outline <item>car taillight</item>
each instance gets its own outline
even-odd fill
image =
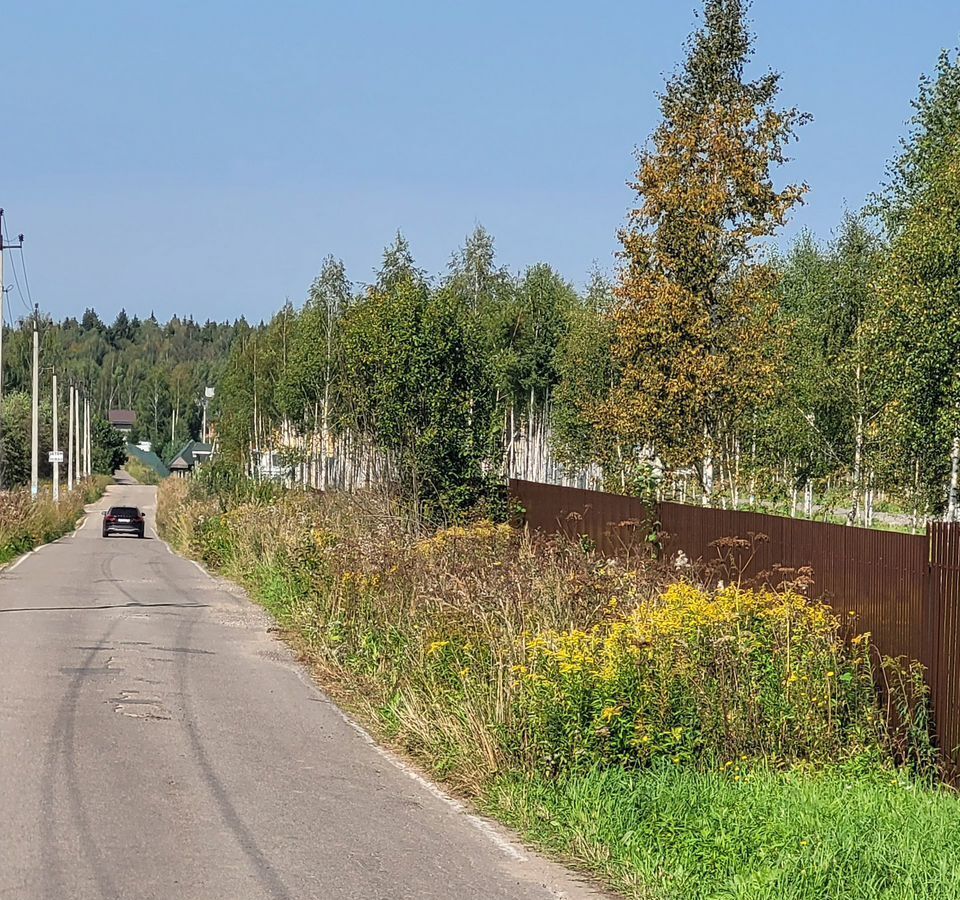
[[[107,515],[105,519],[106,523],[115,523],[116,519],[117,518],[111,515]]]

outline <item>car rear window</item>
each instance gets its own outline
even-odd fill
[[[110,514],[117,517],[124,517],[135,518],[140,514],[136,507],[114,507],[110,509]]]

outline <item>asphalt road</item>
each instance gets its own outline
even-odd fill
[[[100,537],[100,511],[93,510],[78,533],[37,551],[0,575],[0,898],[74,900],[92,898],[229,900],[311,898],[536,898],[597,896],[560,868],[519,847],[502,833],[463,811],[376,748],[310,682],[286,649],[270,635],[268,618],[237,591],[210,579],[191,562],[175,557],[148,526],[148,539]],[[153,488],[124,484],[111,490],[108,500],[144,506],[152,527]]]

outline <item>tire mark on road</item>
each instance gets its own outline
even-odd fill
[[[179,690],[182,698],[183,725],[190,743],[195,762],[200,771],[205,786],[217,805],[221,818],[250,865],[259,882],[273,900],[293,900],[293,896],[285,885],[276,869],[262,850],[231,799],[228,790],[217,774],[206,748],[192,706],[189,690],[189,666],[195,654],[183,653],[178,655],[177,673]],[[192,634],[198,615],[185,616],[178,627],[176,642],[179,648],[190,648]],[[189,594],[170,580],[167,572],[168,584],[185,602],[190,599]],[[198,610],[204,606],[197,604]]]
[[[76,770],[75,728],[77,707],[84,680],[84,670],[91,667],[98,653],[105,652],[97,646],[87,651],[61,702],[53,724],[52,737],[44,762],[41,791],[41,858],[43,866],[42,880],[45,896],[53,900],[60,900],[71,895],[66,888],[56,826],[61,817],[61,808],[56,805],[56,788],[57,774],[62,768],[66,785],[67,801],[74,820],[82,854],[90,867],[100,893],[104,897],[119,897],[116,887],[106,867],[106,861],[93,833],[84,805]],[[119,624],[119,619],[114,619],[94,643],[106,644]],[[106,557],[100,565],[101,574],[109,579],[111,557]]]

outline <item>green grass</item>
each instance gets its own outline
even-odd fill
[[[527,840],[601,876],[627,896],[647,900],[954,900],[960,897],[960,798],[950,792],[921,787],[895,775],[832,772],[779,774],[763,771],[736,777],[667,767],[656,771],[605,770],[551,781],[506,775],[489,787],[484,810],[519,831]]]

